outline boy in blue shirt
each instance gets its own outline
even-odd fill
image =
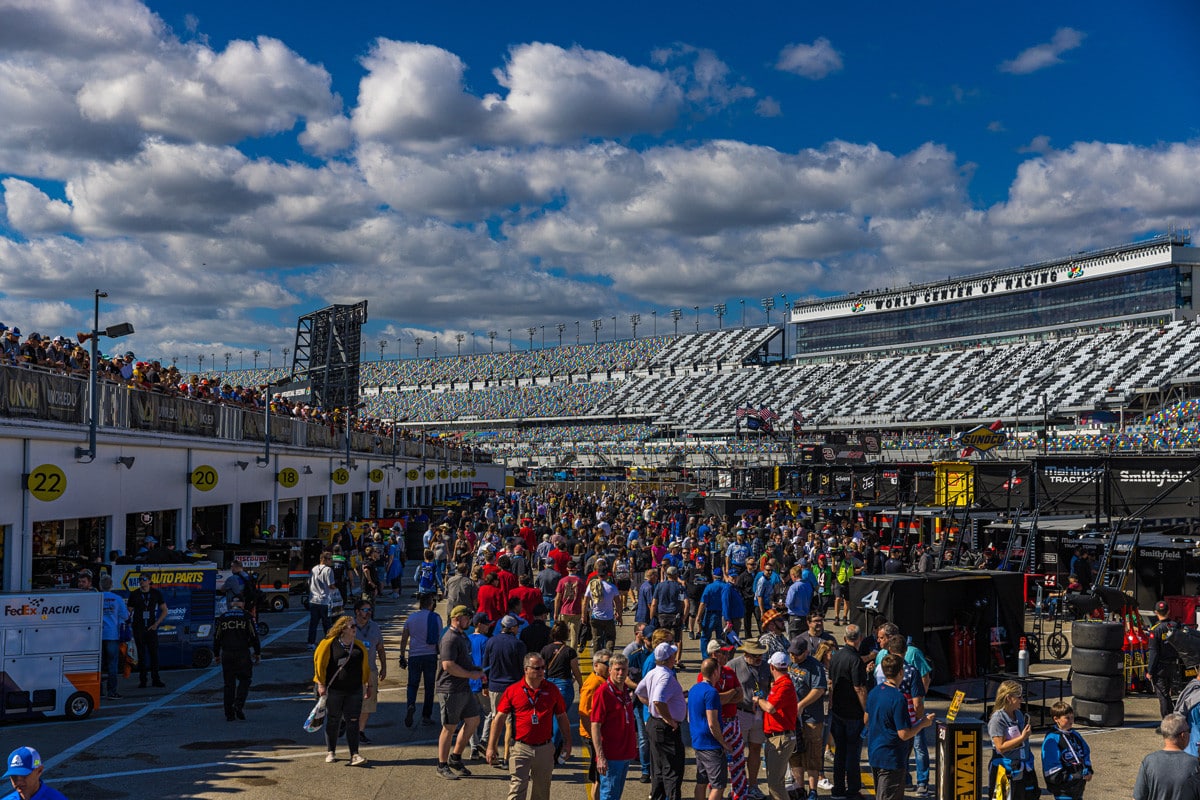
[[[907,772],[908,744],[919,732],[932,725],[935,716],[930,712],[913,724],[909,715],[907,700],[898,687],[903,674],[904,661],[900,655],[890,654],[883,659],[881,666],[885,682],[868,694],[867,706],[868,724],[868,761],[873,770],[877,800],[903,800]]]
[[[1093,777],[1089,748],[1082,736],[1073,730],[1074,715],[1073,706],[1059,700],[1052,705],[1050,711],[1056,727],[1045,736],[1042,747],[1042,765],[1046,786],[1057,800],[1081,800],[1086,785]]]

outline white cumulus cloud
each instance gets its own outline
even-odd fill
[[[1080,47],[1086,34],[1069,27],[1064,27],[1057,30],[1050,42],[1042,43],[1026,49],[1013,59],[1002,62],[999,67],[1000,71],[1019,75],[1031,73],[1062,62],[1061,56],[1064,52]]]
[[[790,44],[782,49],[776,63],[776,69],[816,80],[822,79],[834,72],[840,71],[843,67],[841,55],[827,38],[821,36],[811,44]]]

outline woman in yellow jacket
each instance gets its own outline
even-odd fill
[[[370,667],[366,648],[355,637],[356,626],[351,618],[343,616],[336,620],[314,653],[315,681],[318,694],[326,698],[327,717],[325,727],[327,750],[326,763],[336,762],[335,750],[341,721],[344,720],[351,766],[365,765],[368,761],[358,753],[359,737],[359,717],[364,699],[370,696],[369,671]]]

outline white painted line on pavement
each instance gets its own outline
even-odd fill
[[[44,762],[45,768],[52,768],[130,725],[171,702],[174,699],[209,681],[219,673],[221,666],[213,666],[196,678],[157,700],[146,705],[139,710],[114,722],[104,729],[62,751]],[[268,637],[263,643],[264,648],[284,635],[299,627],[308,623],[308,618],[302,618]]]
[[[56,784],[128,777],[222,767],[244,767],[249,765],[291,761],[300,759],[325,756],[326,752],[322,744],[321,749],[299,753],[288,753],[276,755],[255,755],[249,754],[241,758],[234,758],[211,762],[142,769],[76,776],[62,776],[55,773],[54,780]],[[360,747],[360,752],[375,751],[413,745],[431,745],[437,743],[437,738],[425,740],[417,740],[406,742],[402,745],[374,745],[367,747]]]

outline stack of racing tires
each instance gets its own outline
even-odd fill
[[[1073,623],[1072,630],[1071,678],[1074,711],[1079,721],[1102,727],[1117,727],[1122,725],[1124,720],[1125,670],[1125,654],[1123,649],[1125,629],[1122,622],[1101,622],[1080,620]]]

